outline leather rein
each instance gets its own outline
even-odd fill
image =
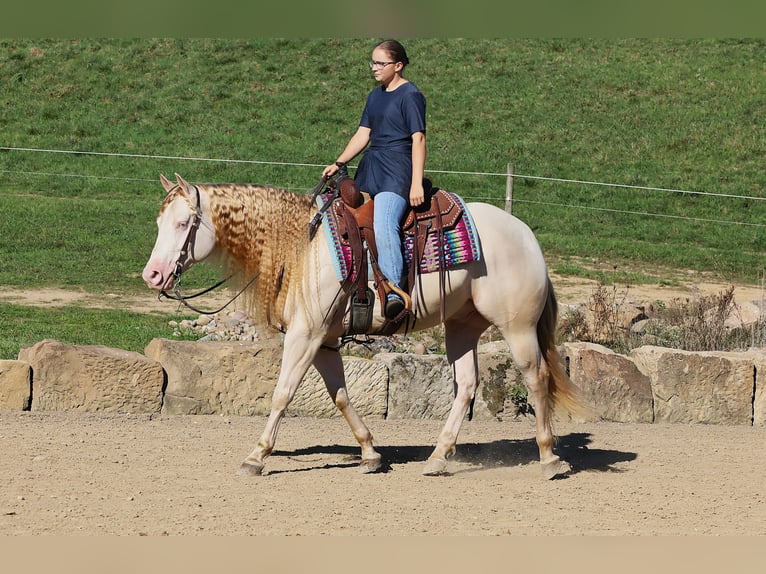
[[[181,278],[184,267],[191,259],[197,232],[202,221],[201,204],[199,187],[193,185],[196,195],[196,206],[192,216],[188,233],[182,246],[172,274],[173,279],[172,294],[163,289],[158,293],[158,300],[162,301],[163,297],[167,299],[178,301],[192,311],[206,315],[214,315],[224,310],[248,288],[253,284],[259,274],[257,274],[225,304],[216,310],[210,311],[202,310],[190,304],[189,300],[202,296],[216,289],[232,278],[231,274],[210,287],[191,295],[182,295],[181,290]]]

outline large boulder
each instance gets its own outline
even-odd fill
[[[760,304],[753,302],[744,302],[739,304],[735,304],[731,314],[724,320],[724,325],[727,329],[744,328],[746,329],[756,327],[763,319],[763,312]]]
[[[31,409],[43,411],[97,411],[119,413],[155,413],[161,410],[164,375],[160,364],[139,353],[115,349],[103,346],[79,345],[69,345],[53,340],[44,340],[32,346],[20,349],[19,359],[29,364],[33,374],[33,392]]]
[[[4,360],[0,360],[0,410],[29,410],[31,401],[31,370],[29,364],[23,361]]]
[[[271,394],[278,377],[281,358],[281,347],[277,344],[262,343],[174,341],[166,339],[154,339],[146,347],[145,354],[162,365],[167,378],[162,414],[267,415],[270,409]]]
[[[343,361],[347,390],[351,403],[359,415],[366,418],[386,419],[388,405],[388,390],[389,374],[386,365],[374,360],[348,356],[343,356]],[[319,417],[341,416],[340,412],[331,400],[319,373],[312,365],[307,373],[289,408],[290,412]]]
[[[766,349],[758,348],[748,350],[747,355],[753,358],[754,370],[755,387],[753,399],[753,426],[760,427],[766,427]]]
[[[526,402],[526,388],[520,371],[514,362],[506,342],[502,340],[482,344],[478,347],[479,387],[473,406],[473,419],[478,420],[512,420],[526,414],[529,410]]]
[[[153,339],[145,349],[146,355],[162,364],[167,376],[167,384],[162,412],[168,414],[191,414],[266,415],[270,412],[272,394],[278,380],[282,357],[282,343],[277,340],[250,342],[211,342],[175,341],[165,339]],[[385,366],[369,360],[350,357],[343,357],[348,393],[352,403],[361,416],[384,418],[386,414],[387,371]],[[288,408],[289,414],[322,417],[338,416],[339,412],[331,400],[317,371],[311,366]]]
[[[631,351],[629,355],[644,374],[651,380],[656,422],[682,423],[737,424],[752,424],[752,413],[754,378],[754,367],[752,357],[742,353],[708,352],[692,352],[653,346],[644,346]]]
[[[605,347],[592,343],[564,343],[563,348],[572,382],[580,388],[586,401],[594,410],[596,415],[606,420],[621,422],[652,423],[654,419],[653,397],[650,378],[641,372],[635,363],[628,357],[617,354]]]
[[[444,355],[418,355],[395,353],[378,353],[374,360],[386,365],[388,373],[388,419],[405,419],[412,418],[446,420],[453,403],[456,391],[452,369]],[[466,416],[476,420],[497,420],[507,409],[506,400],[508,381],[507,372],[514,370],[506,345],[504,354],[500,349],[489,348],[478,354],[479,370],[479,386],[470,409]]]
[[[388,398],[388,419],[407,419],[411,418],[444,420],[448,415],[454,399],[454,384],[451,370],[445,356],[441,355],[416,355],[393,353],[380,353],[374,358],[387,366],[389,375]]]
[[[753,426],[764,427],[766,426],[766,371],[758,371],[756,386],[754,395],[753,408]],[[766,369],[766,361],[761,362],[761,367]]]

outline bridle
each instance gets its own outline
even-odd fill
[[[186,237],[182,246],[172,274],[173,280],[172,289],[173,295],[162,289],[158,295],[158,300],[162,301],[163,297],[169,299],[178,301],[192,311],[202,314],[211,315],[219,313],[227,307],[255,282],[259,274],[257,274],[225,304],[215,311],[207,311],[199,309],[189,303],[189,300],[202,296],[218,288],[230,279],[232,274],[213,285],[192,295],[184,296],[181,292],[181,276],[184,268],[191,260],[197,233],[202,221],[200,194],[199,188],[194,184],[193,188],[196,195],[196,205],[191,217],[189,228]]]

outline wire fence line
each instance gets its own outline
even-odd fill
[[[701,218],[668,214],[635,211],[606,208],[547,202],[535,200],[526,200],[514,198],[514,202],[535,204],[586,210],[615,213],[640,216],[644,216],[684,220],[707,223],[715,223],[737,225],[755,227],[766,227],[766,224],[747,222]]]
[[[594,186],[702,196],[730,199],[737,199],[763,201],[764,197],[709,192],[679,189],[571,179],[503,172],[458,171],[436,170],[427,169],[426,173],[435,174],[497,177],[543,181],[585,186]],[[146,154],[31,148],[0,146],[0,151],[62,154],[80,156],[100,156],[122,158],[208,162],[295,167],[324,168],[324,164],[216,158]],[[759,227],[766,227],[766,224],[728,220],[710,219],[667,214],[578,205],[523,199],[515,197],[513,203],[525,203],[543,205],[560,208],[587,210],[648,217],[656,217],[701,222]],[[33,176],[83,178],[143,182],[155,182],[155,179],[118,177],[71,173],[57,173],[22,170],[0,170],[0,173],[10,173]],[[477,200],[488,201],[487,197],[463,197],[469,201]],[[506,199],[494,198],[499,203],[503,203]]]

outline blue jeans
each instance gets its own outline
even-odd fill
[[[374,195],[374,231],[378,254],[378,264],[384,276],[398,287],[402,286],[404,267],[401,226],[404,215],[408,207],[408,202],[404,197],[392,192],[380,192]]]

